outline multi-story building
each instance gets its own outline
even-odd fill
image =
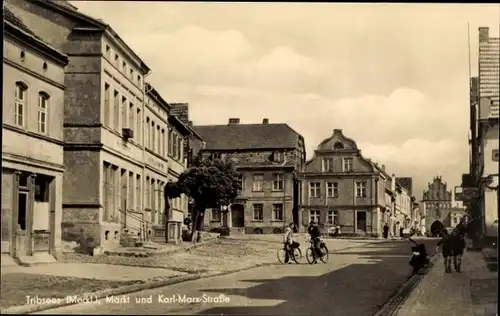
[[[441,177],[439,176],[433,178],[433,182],[428,184],[428,189],[423,192],[421,203],[425,217],[425,231],[431,233],[437,233],[436,230],[444,226],[443,220],[449,215],[449,210],[452,206],[452,192],[447,190],[447,183],[443,182]]]
[[[498,235],[499,168],[499,106],[500,84],[500,37],[490,37],[488,28],[482,26],[479,30],[479,64],[478,123],[477,137],[478,155],[478,185],[484,237],[485,244],[495,243]]]
[[[413,205],[410,194],[409,190],[398,182],[396,177],[396,186],[395,190],[396,194],[395,209],[394,215],[396,223],[395,224],[395,235],[400,236],[399,232],[401,228],[406,231],[406,230],[411,228],[411,217]]]
[[[117,247],[122,239],[139,235],[144,239],[152,233],[150,226],[160,221],[163,204],[163,188],[169,179],[169,168],[175,169],[178,174],[182,168],[176,165],[175,161],[184,166],[182,151],[183,135],[169,128],[175,118],[170,119],[167,105],[151,87],[145,83],[145,77],[150,73],[150,69],[110,26],[101,21],[78,12],[76,8],[66,5],[64,1],[9,0],[7,5],[29,26],[36,27],[49,43],[69,56],[69,64],[65,72],[65,82],[67,89],[65,93],[64,130],[64,161],[65,165],[62,230],[63,239],[67,241],[78,240],[104,247]]]
[[[286,124],[271,124],[268,119],[264,119],[262,124],[240,124],[239,118],[231,118],[228,125],[193,126],[195,130],[206,143],[202,151],[203,156],[217,155],[225,159],[232,159],[238,171],[242,177],[242,191],[235,201],[229,208],[228,217],[229,226],[238,231],[248,233],[281,233],[288,223],[299,224],[298,207],[298,184],[295,178],[295,174],[301,167],[305,161],[305,150],[303,137]],[[222,215],[220,209],[212,209],[206,214],[204,225],[209,229],[216,229],[222,225]]]
[[[339,225],[343,234],[370,235],[377,236],[381,234],[384,223],[381,214],[383,209],[387,209],[389,200],[386,200],[387,182],[391,182],[391,178],[385,171],[385,166],[380,166],[363,156],[355,141],[345,136],[340,129],[335,129],[332,135],[321,142],[314,154],[313,158],[306,163],[303,171],[298,176],[301,182],[301,192],[300,211],[302,215],[302,226],[304,227],[311,221],[318,222],[320,227],[327,229],[331,225]]]
[[[64,70],[69,58],[49,45],[21,21],[8,7],[4,7],[3,73],[2,180],[1,245],[2,265],[12,257],[22,262],[33,260],[40,261],[50,261],[55,259],[61,250],[61,225],[64,163],[63,156]]]

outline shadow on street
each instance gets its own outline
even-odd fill
[[[369,260],[366,264],[352,264],[331,272],[317,276],[292,276],[276,279],[247,280],[244,282],[253,282],[258,284],[247,288],[207,289],[200,289],[201,292],[243,296],[248,299],[248,304],[244,306],[224,306],[207,309],[198,314],[221,314],[272,315],[276,314],[291,315],[372,315],[387,301],[408,278],[410,271],[408,263],[411,253],[411,243],[389,242],[377,246],[373,252],[373,247],[345,252],[332,252],[329,257],[330,263],[336,260],[341,261],[342,256],[349,255],[356,255]],[[424,242],[429,253],[434,253],[437,240]],[[279,300],[268,304],[264,302],[254,302],[260,305],[272,305],[270,306],[255,306],[251,299],[270,300]],[[300,269],[315,269],[314,265],[302,264]],[[294,264],[282,268],[293,268]]]

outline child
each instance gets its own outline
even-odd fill
[[[440,251],[439,250],[440,245],[441,246],[442,254],[444,258],[445,272],[446,273],[450,273],[452,272],[451,267],[451,258],[453,250],[453,240],[452,236],[449,235],[446,229],[443,229],[442,234],[442,238],[438,243],[436,248],[436,252]]]
[[[290,223],[288,227],[286,229],[284,234],[283,239],[285,254],[285,264],[288,263],[292,263],[290,262],[289,261],[289,255],[293,250],[294,243],[293,238],[293,232],[294,224]]]

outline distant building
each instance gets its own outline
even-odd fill
[[[413,196],[413,181],[412,177],[396,177],[396,183],[400,185],[402,187],[406,189],[407,193],[411,196]]]
[[[303,170],[298,176],[301,182],[301,193],[300,208],[303,230],[311,220],[317,222],[321,228],[326,229],[334,225],[340,225],[342,234],[379,236],[392,211],[392,206],[395,201],[395,196],[391,187],[392,177],[387,174],[384,166],[380,166],[363,156],[355,141],[345,136],[341,129],[335,129],[332,135],[322,141],[315,150],[313,158],[306,163]]]
[[[64,139],[63,132],[64,102],[64,69],[68,62],[68,57],[48,44],[33,31],[39,28],[28,28],[9,8],[4,6],[3,72],[2,137],[2,183],[1,242],[2,264],[4,263],[4,255],[10,256],[22,262],[37,261],[54,261],[61,252],[61,231],[64,163],[63,158]]]
[[[428,190],[424,190],[421,202],[425,217],[425,227],[426,232],[432,232],[431,227],[438,227],[439,223],[444,224],[444,219],[449,215],[449,210],[452,206],[452,192],[448,190],[447,183],[443,182],[441,177],[438,176],[433,179],[433,182],[428,184]]]
[[[230,207],[228,223],[232,228],[232,232],[237,231],[244,233],[281,233],[286,226],[291,222],[299,224],[298,207],[298,183],[294,175],[302,166],[305,161],[305,150],[303,137],[286,124],[278,123],[271,123],[265,118],[261,124],[240,124],[239,118],[230,118],[228,125],[193,126],[194,129],[206,143],[202,151],[204,157],[214,156],[233,160],[237,169],[242,175],[242,192]],[[205,228],[210,229],[218,229],[222,223],[221,209],[211,209],[205,216]]]

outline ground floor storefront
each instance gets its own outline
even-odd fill
[[[28,261],[50,261],[56,259],[61,250],[62,182],[63,170],[62,166],[45,166],[25,163],[8,160],[2,160],[2,174],[1,249],[2,255],[7,255],[21,262]]]
[[[302,207],[301,211],[302,221],[302,225],[301,229],[303,232],[311,221],[313,221],[318,224],[321,230],[326,231],[338,226],[340,227],[341,235],[348,236],[367,236],[376,237],[381,236],[382,232],[383,222],[381,208],[377,207],[365,207],[353,209],[334,209],[309,206],[311,207]]]

